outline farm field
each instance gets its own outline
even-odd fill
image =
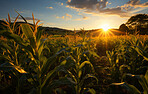
[[[22,33],[16,32],[12,32],[16,29],[10,27],[9,23],[7,23],[9,29],[3,30],[0,31],[1,38],[0,43],[0,62],[1,60],[0,69],[0,90],[1,94],[50,94],[102,94],[107,93],[114,94],[118,94],[122,93],[129,94],[144,92],[148,92],[148,73],[147,69],[148,65],[148,35],[127,35],[99,37],[95,37],[87,36],[84,30],[82,34],[77,34],[76,32],[72,35],[59,36],[55,35],[42,35],[42,30],[37,29],[38,26],[34,24],[33,26],[26,24],[20,24],[20,26]]]
[[[0,94],[148,94],[148,0],[77,0],[1,0],[0,7],[0,83]]]

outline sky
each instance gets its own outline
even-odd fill
[[[120,25],[127,22],[128,19],[132,16],[137,14],[142,13],[148,14],[148,1],[146,0],[1,0],[0,3],[0,11],[1,11],[0,15],[0,19],[4,19],[7,18],[8,13],[10,14],[11,18],[13,21],[18,14],[14,11],[16,10],[17,11],[29,21],[27,22],[32,22],[32,12],[37,20],[35,21],[39,20],[44,25],[42,26],[55,27],[72,30],[76,29],[78,30],[84,28],[85,30],[96,29],[100,28],[102,25],[107,24],[112,28],[119,28]],[[21,17],[17,20],[22,21]]]

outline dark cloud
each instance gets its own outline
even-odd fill
[[[123,11],[121,7],[118,7],[114,8],[108,8],[101,10],[100,9],[100,13],[104,13],[112,15],[119,15],[121,17],[128,17],[129,15],[127,12]]]
[[[142,5],[147,6],[148,6],[148,2],[147,2]]]
[[[107,0],[100,0],[102,1],[94,0],[68,0],[67,3],[68,5],[73,6],[77,8],[84,9],[88,9],[93,10],[97,8],[105,8],[107,4]]]
[[[95,7],[98,2],[97,0],[68,0],[67,3],[68,5],[73,6],[77,8],[84,9],[94,9],[94,5]]]
[[[73,8],[74,9],[83,9],[86,11],[84,12],[91,13],[95,13],[93,12],[98,13],[103,13],[111,15],[119,15],[121,17],[125,17],[130,16],[130,11],[131,11],[136,8],[139,7],[148,7],[148,2],[144,3],[141,3],[140,0],[131,0],[127,2],[127,3],[122,6],[120,6],[112,8],[106,8],[107,4],[108,4],[108,0],[99,0],[101,1],[95,0],[68,0],[67,3],[67,4]]]
[[[121,7],[127,11],[131,11],[131,13],[134,9],[138,8],[142,8],[140,9],[139,10],[142,10],[143,7],[148,7],[148,2],[143,3],[142,4],[140,0],[131,0],[129,1],[125,4],[122,6]],[[138,10],[137,11],[135,12],[138,12]]]
[[[99,1],[96,5],[97,9],[102,9],[106,7],[108,3],[107,0],[103,0]]]
[[[135,5],[139,5],[140,4],[140,0],[131,0],[126,3],[128,4]]]

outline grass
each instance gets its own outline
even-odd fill
[[[67,35],[63,36],[57,35],[42,35],[42,31],[37,29],[39,21],[38,20],[36,24],[33,18],[33,25],[29,25],[25,19],[26,24],[21,24],[17,27],[15,24],[11,24],[10,16],[8,14],[8,20],[4,25],[8,27],[0,32],[1,37],[0,44],[0,81],[0,92],[6,94],[10,93],[19,94],[24,94],[28,93],[33,94],[44,94],[48,93],[55,94],[87,94],[113,93],[113,91],[122,91],[122,93],[132,93],[136,90],[138,92],[144,92],[144,94],[147,94],[146,87],[147,89],[147,77],[146,70],[147,72],[148,54],[148,35],[125,35],[121,36],[95,37],[91,37],[91,34],[86,34],[82,28],[82,33],[75,33],[72,35]],[[129,83],[128,79],[125,81],[125,75],[129,75],[128,73],[132,74],[137,75],[134,80]],[[139,75],[145,75],[145,78],[138,78],[140,84],[137,83],[136,77],[139,77]],[[121,88],[113,88],[111,87],[121,86],[129,87],[125,89]],[[141,79],[145,79],[146,81],[141,82]],[[20,28],[18,32],[16,28]],[[144,89],[141,89],[141,84]],[[32,14],[32,15],[34,19],[34,15]],[[17,15],[20,16],[20,14]]]

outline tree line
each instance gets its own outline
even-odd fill
[[[121,24],[119,28],[120,31],[126,32],[131,34],[136,33],[144,35],[144,34],[148,34],[148,14],[136,14],[138,15],[131,16],[125,24]]]

